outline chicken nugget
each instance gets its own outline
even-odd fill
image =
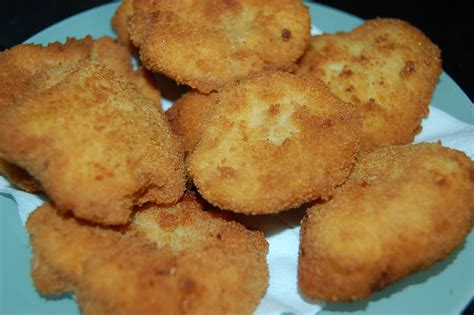
[[[300,0],[249,0],[208,2],[210,1],[166,1],[134,0],[133,15],[129,22],[130,37],[134,45],[138,47],[140,58],[147,69],[165,74],[181,84],[187,84],[203,93],[208,93],[219,88],[228,83],[268,69],[293,70],[297,60],[303,53],[310,39],[310,19],[307,7]]]
[[[143,95],[156,103],[157,107],[161,110],[161,95],[159,90],[154,81],[153,77],[150,72],[143,68],[133,69],[132,60],[132,56],[129,50],[123,45],[109,37],[104,36],[92,42],[93,43],[89,58],[107,66],[120,74],[136,85],[139,90]]]
[[[160,101],[161,97],[159,91],[153,83],[149,73],[142,68],[134,72],[131,61],[131,56],[127,49],[109,37],[105,36],[95,40],[88,36],[79,40],[70,38],[63,44],[56,42],[46,46],[27,44],[19,45],[0,53],[0,108],[13,103],[16,98],[27,90],[29,85],[36,74],[52,66],[71,64],[84,59],[92,59],[105,65],[124,76],[138,87],[143,95],[157,103],[157,107],[161,108]],[[22,189],[31,192],[41,191],[41,185],[25,171],[12,164],[0,159],[0,173],[6,176],[13,184]]]
[[[105,36],[95,40],[89,35],[84,38],[79,40],[72,38],[68,38],[65,44],[58,42],[51,43],[46,46],[31,44],[21,44],[0,53],[0,108],[13,102],[16,96],[20,95],[24,92],[35,75],[41,71],[53,66],[72,64],[80,60],[88,59],[96,61],[105,65],[124,76],[138,86],[142,91],[142,86],[146,96],[159,104],[160,100],[159,90],[155,87],[151,87],[143,83],[141,77],[151,84],[152,83],[147,72],[142,70],[133,71],[130,52],[125,47],[109,37]],[[150,88],[156,91],[153,93],[149,92]]]
[[[40,293],[47,296],[59,295],[66,292],[74,292],[81,278],[84,263],[98,253],[110,251],[120,242],[121,234],[117,231],[79,222],[70,216],[63,216],[49,204],[45,204],[31,213],[27,220],[26,227],[30,237],[30,243],[33,253],[31,265],[31,275],[35,286]]]
[[[441,70],[440,50],[418,29],[403,21],[392,19],[375,19],[367,21],[349,33],[326,34],[313,37],[308,50],[302,58],[297,73],[311,74],[326,83],[332,92],[344,101],[353,103],[361,110],[363,119],[361,146],[364,151],[384,145],[406,144],[412,142],[414,137],[421,129],[420,120],[429,113],[428,106]]]
[[[351,301],[368,298],[372,292],[379,290],[408,275],[431,266],[436,262],[446,257],[461,244],[471,229],[474,209],[474,163],[464,153],[433,144],[425,143],[414,145],[384,147],[361,155],[347,182],[341,186],[331,200],[311,207],[302,222],[298,277],[300,290],[307,296],[327,301]]]
[[[196,91],[190,91],[178,99],[165,113],[171,128],[176,135],[180,138],[184,146],[184,150],[188,153],[192,151],[197,144],[203,127],[202,124],[210,113],[215,105],[217,98],[217,93],[203,94]]]
[[[133,7],[133,0],[122,0],[115,13],[111,20],[111,24],[113,29],[116,33],[119,41],[125,45],[129,47],[133,46],[130,40],[130,37],[128,29],[128,24],[130,19],[133,15],[134,12]]]
[[[61,293],[61,288],[75,293],[85,315],[92,314],[251,314],[262,296],[268,283],[268,269],[265,259],[268,245],[261,233],[247,230],[240,224],[216,218],[202,209],[201,205],[190,195],[185,195],[178,204],[170,207],[151,207],[137,214],[133,222],[121,231],[112,230],[92,226],[60,215],[50,205],[46,205],[33,212],[27,223],[33,253],[32,274],[35,286],[42,293],[48,295]],[[46,283],[40,279],[50,279]]]
[[[79,218],[107,225],[123,224],[129,221],[132,209],[147,202],[170,203],[177,201],[184,192],[185,181],[183,156],[163,115],[155,103],[142,96],[134,85],[105,66],[91,61],[81,61],[73,65],[56,67],[43,72],[34,79],[29,90],[11,106],[4,107],[1,111],[0,134],[0,157],[24,169],[40,182],[45,192],[59,210],[71,212]]]
[[[298,206],[305,202],[321,197],[325,198],[331,195],[334,188],[346,179],[355,160],[354,156],[359,146],[360,121],[358,113],[351,105],[342,102],[332,94],[322,82],[311,77],[299,76],[282,72],[266,72],[228,86],[218,92],[216,105],[210,118],[206,120],[198,143],[187,159],[188,170],[198,190],[207,201],[221,208],[248,214],[274,213]]]
[[[84,40],[68,39],[65,45],[58,42],[51,43],[46,47],[39,45],[27,44],[17,45],[10,49],[0,52],[0,108],[8,105],[13,102],[16,96],[21,95],[27,88],[34,75],[40,71],[52,66],[63,64],[71,64],[83,59],[87,58],[93,41],[91,37],[86,37]]]

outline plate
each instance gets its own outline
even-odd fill
[[[445,260],[436,264],[431,268],[408,277],[393,285],[373,295],[370,300],[354,303],[336,303],[326,305],[320,314],[327,315],[343,313],[358,314],[433,314],[460,313],[474,295],[474,235],[472,231],[463,245]],[[0,314],[81,314],[73,299],[46,299],[38,294],[30,279],[30,254],[27,235],[21,223],[15,202],[7,196],[0,194]],[[98,7],[69,18],[46,29],[26,41],[30,43],[45,44],[57,40],[64,41],[68,36],[80,38],[90,34],[94,37],[105,35],[115,36],[109,22],[118,4],[113,3]],[[443,72],[433,97],[432,105],[441,109],[462,121],[474,125],[474,111],[471,101],[449,76]],[[362,20],[340,11],[318,4],[308,3],[313,23],[324,32],[348,31],[360,24]]]

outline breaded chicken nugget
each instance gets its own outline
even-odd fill
[[[116,33],[119,41],[128,47],[132,46],[128,29],[128,24],[130,19],[133,15],[134,11],[133,8],[133,0],[122,0],[120,4],[117,9],[117,10],[112,18],[111,23],[112,27]]]
[[[73,63],[83,58],[87,55],[88,47],[83,42],[72,39],[68,39],[67,43],[63,45],[59,43],[53,43],[45,47],[37,45],[18,45],[6,51],[0,52],[0,109],[13,103],[15,98],[23,93],[28,87],[31,80],[37,72],[50,66],[65,63]],[[26,191],[34,192],[41,190],[41,185],[25,171],[12,164],[0,158],[0,173],[6,177],[15,185]],[[88,42],[92,40],[88,38],[83,40]]]
[[[109,37],[104,36],[94,41],[91,49],[89,58],[107,66],[120,74],[136,85],[139,90],[143,95],[156,103],[158,108],[161,110],[161,94],[155,83],[151,73],[142,68],[135,70],[133,68],[132,61],[132,57],[129,51],[126,47]]]
[[[45,46],[26,44],[28,45],[19,45],[0,53],[0,108],[13,103],[15,98],[25,92],[36,74],[52,66],[71,64],[84,59],[91,59],[99,62],[118,72],[137,85],[142,94],[154,101],[160,109],[160,93],[154,84],[148,72],[143,69],[134,72],[131,61],[131,56],[127,49],[109,37],[104,37],[94,40],[89,36],[79,41],[70,37],[64,45],[58,42]],[[15,185],[26,191],[34,192],[41,190],[41,185],[32,177],[23,170],[3,160],[0,160],[0,174],[4,175]]]
[[[51,66],[55,66],[61,64],[71,64],[88,57],[93,40],[89,36],[83,40],[77,40],[70,38],[65,45],[58,42],[52,43],[45,47],[39,45],[27,44],[17,45],[10,49],[0,53],[0,108],[12,103],[16,96],[21,95],[27,88],[34,75],[43,70]]]
[[[183,157],[164,116],[154,103],[141,95],[135,86],[119,75],[101,64],[89,61],[81,61],[73,65],[56,67],[43,72],[32,81],[30,90],[10,106],[4,107],[0,112],[0,157],[24,169],[41,183],[44,190],[58,209],[71,212],[79,218],[107,225],[128,223],[133,207],[147,202],[168,203],[177,201],[183,193],[185,182]]]
[[[429,111],[428,106],[436,83],[441,72],[440,50],[419,30],[403,21],[392,19],[377,19],[367,21],[349,33],[326,34],[313,37],[308,50],[303,57],[297,72],[314,75],[328,85],[331,91],[344,101],[353,103],[361,110],[363,118],[361,145],[363,150],[385,145],[404,144],[412,142],[415,135],[421,130],[420,121]]]
[[[99,253],[110,251],[117,247],[123,237],[118,231],[98,227],[84,223],[80,223],[71,216],[62,216],[49,204],[45,204],[33,212],[28,218],[26,227],[30,235],[30,243],[33,253],[31,268],[31,275],[35,286],[40,293],[47,296],[59,295],[65,292],[72,292],[76,290],[82,276],[84,263]]]
[[[302,222],[298,277],[300,290],[307,296],[327,301],[350,301],[366,298],[373,292],[381,289],[407,275],[431,266],[437,261],[443,259],[461,244],[470,230],[474,216],[474,163],[461,152],[449,149],[437,144],[424,144],[384,147],[362,155],[346,183],[338,189],[332,200],[309,209],[307,215]]]
[[[294,68],[296,60],[302,55],[310,39],[310,19],[307,7],[300,0],[277,0],[199,1],[134,0],[133,16],[129,22],[130,37],[134,45],[139,48],[140,59],[147,68],[155,72],[163,73],[180,83],[184,83],[204,93],[208,93],[221,87],[227,83],[243,78],[266,69],[275,69],[290,70]]]
[[[217,98],[217,93],[206,94],[202,94],[196,91],[192,91],[185,94],[176,101],[165,113],[171,128],[176,135],[180,138],[184,145],[184,148],[187,153],[191,152],[197,144],[201,133],[201,129],[205,127],[202,124],[210,113],[215,105]]]
[[[359,146],[360,119],[356,110],[348,104],[342,102],[332,94],[322,82],[311,77],[298,76],[282,72],[270,72],[260,74],[229,86],[218,92],[216,106],[202,131],[198,144],[187,160],[188,168],[195,185],[206,200],[219,207],[239,212],[252,214],[273,213],[295,207],[319,197],[327,197],[331,195],[334,188],[345,180],[354,162],[354,156]]]
[[[93,60],[101,63],[124,76],[138,86],[144,93],[148,97],[159,104],[160,100],[159,90],[153,86],[148,73],[142,70],[134,71],[131,62],[131,56],[127,48],[113,40],[112,38],[104,36],[94,41],[90,35],[84,38],[79,40],[69,37],[65,44],[55,42],[45,46],[30,44],[21,44],[0,53],[0,108],[12,102],[16,96],[21,95],[25,90],[34,76],[41,71],[53,66],[72,64],[80,60],[87,59]],[[154,93],[148,92],[154,89]]]
[[[69,291],[75,292],[84,314],[251,314],[262,296],[268,283],[268,269],[265,258],[268,245],[261,233],[247,230],[240,224],[219,219],[204,211],[192,196],[186,195],[179,203],[171,207],[151,207],[139,213],[129,227],[122,231],[109,230],[83,224],[74,219],[61,216],[49,205],[45,205],[34,212],[28,220],[27,226],[33,251],[32,276],[36,287],[42,293],[48,295]]]

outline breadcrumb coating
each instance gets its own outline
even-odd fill
[[[131,225],[120,230],[112,230],[85,224],[74,219],[61,216],[51,205],[46,205],[33,212],[27,223],[31,244],[34,254],[32,264],[32,277],[38,290],[44,295],[57,295],[67,291],[74,292],[85,315],[100,314],[250,314],[254,311],[268,284],[268,269],[265,258],[268,245],[261,233],[247,230],[240,224],[217,218],[203,210],[201,205],[190,195],[185,195],[178,204],[168,207],[151,207],[138,213]]]
[[[203,129],[198,143],[187,159],[188,170],[198,190],[207,201],[221,208],[249,214],[273,213],[285,210],[320,197],[327,198],[332,194],[334,188],[346,179],[354,162],[355,155],[359,147],[360,120],[357,111],[350,105],[342,102],[331,93],[323,83],[311,77],[299,76],[282,72],[266,72],[226,87],[217,93],[217,103],[209,118],[203,122]]]
[[[161,110],[160,99],[160,93],[153,82],[148,72],[141,68],[134,72],[131,61],[131,56],[127,48],[121,45],[109,37],[105,36],[95,40],[88,36],[79,40],[69,37],[65,44],[57,42],[51,43],[46,46],[27,44],[18,45],[0,53],[0,109],[11,104],[28,89],[30,83],[37,74],[53,66],[72,64],[80,60],[94,60],[103,64],[122,75],[135,84],[143,95],[154,101]],[[26,191],[35,192],[42,190],[41,185],[23,169],[4,160],[0,160],[0,174],[5,176],[16,186]]]
[[[173,131],[181,140],[187,153],[192,152],[198,143],[202,129],[204,129],[203,123],[211,113],[217,101],[217,93],[206,94],[202,94],[196,91],[190,91],[185,94],[176,101],[165,113],[171,128]]]
[[[112,18],[111,23],[112,27],[116,33],[119,41],[128,47],[132,46],[128,29],[129,20],[133,16],[134,12],[133,7],[133,0],[122,0],[119,5],[116,12]]]
[[[154,103],[143,96],[135,85],[105,66],[91,61],[81,61],[73,65],[51,68],[35,77],[28,90],[15,103],[1,109],[0,136],[0,157],[24,169],[40,182],[45,192],[59,210],[72,212],[76,217],[103,224],[113,225],[128,223],[133,208],[147,202],[168,203],[177,201],[183,195],[185,182],[183,155],[162,113]]]
[[[327,301],[350,301],[369,298],[370,294],[387,286],[410,274],[432,266],[436,262],[448,256],[455,248],[459,247],[471,229],[474,216],[474,163],[464,153],[433,144],[424,143],[413,145],[384,147],[361,155],[347,182],[338,189],[330,201],[316,205],[310,209],[302,222],[298,278],[300,289],[306,296]]]
[[[416,134],[421,131],[421,119],[428,114],[430,101],[441,70],[441,60],[439,48],[419,30],[406,22],[394,19],[376,19],[367,21],[349,33],[325,34],[313,37],[308,50],[302,58],[296,72],[313,75],[327,84],[331,91],[345,102],[351,102],[359,108],[363,118],[361,145],[363,150],[369,150],[379,146],[407,144],[412,142]]]
[[[236,80],[241,79],[264,70],[272,69],[293,70],[297,60],[303,53],[310,40],[310,19],[308,9],[300,0],[238,0],[213,2],[205,1],[196,1],[134,0],[133,15],[129,22],[130,37],[134,45],[139,48],[140,59],[148,69],[165,74],[181,84],[186,84],[203,93],[208,93]]]

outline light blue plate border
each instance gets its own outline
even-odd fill
[[[463,245],[445,260],[426,270],[415,274],[377,293],[368,301],[353,303],[342,303],[328,304],[320,315],[339,314],[459,314],[474,294],[474,233],[471,232]],[[28,245],[27,236],[20,220],[15,202],[6,195],[0,194],[0,314],[10,315],[17,314],[27,315],[52,314],[80,314],[76,303],[70,299],[46,299],[37,293],[31,282],[29,262],[31,254]],[[104,35],[114,35],[109,23],[111,17],[118,3],[112,3],[95,8],[69,18],[46,29],[32,37],[26,42],[44,44],[55,40],[64,41],[68,36],[80,38],[89,35],[96,37]],[[464,122],[474,124],[474,113],[473,104],[465,94],[447,74],[443,72],[433,97],[432,105],[445,111]],[[319,4],[309,3],[313,23],[326,32],[348,31],[362,22],[359,18]]]

